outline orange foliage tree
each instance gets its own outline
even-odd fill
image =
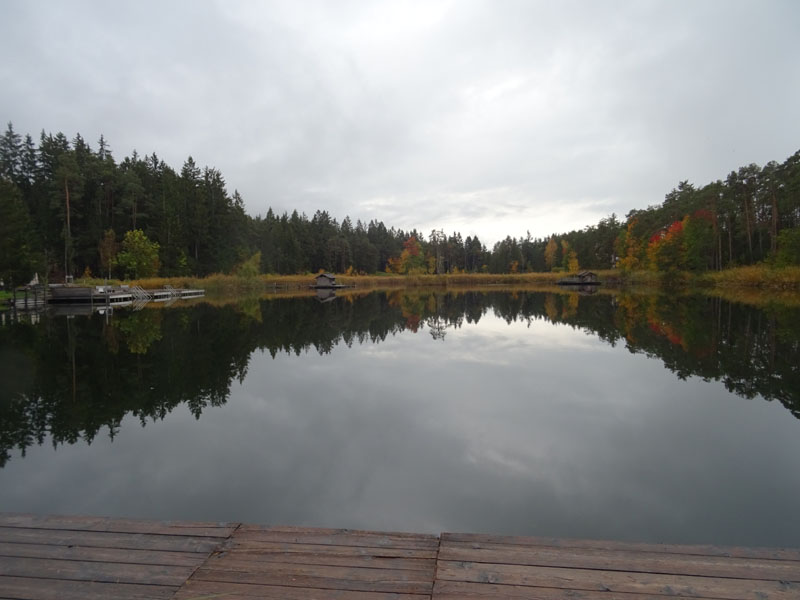
[[[658,271],[673,271],[678,269],[682,266],[683,248],[683,221],[674,221],[669,227],[654,234],[650,239],[647,248],[647,256],[650,269]]]
[[[426,272],[426,264],[419,241],[414,236],[410,236],[403,244],[403,250],[400,256],[400,272],[410,274]]]

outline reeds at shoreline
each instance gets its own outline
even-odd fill
[[[607,270],[597,271],[599,280],[606,286],[621,287],[660,287],[664,285],[712,288],[754,288],[778,290],[800,291],[800,266],[777,269],[764,265],[756,265],[696,274],[682,272],[667,274],[654,271],[642,271],[624,272],[620,270]],[[360,275],[337,275],[337,283],[362,289],[433,287],[441,288],[458,287],[515,286],[554,286],[565,274],[552,273],[532,273],[498,274],[481,273],[396,275],[392,274]],[[273,291],[306,289],[313,284],[314,273],[291,275],[264,274],[254,277],[241,277],[236,275],[214,274],[201,278],[188,276],[140,279],[127,282],[148,289],[157,289],[169,285],[176,288],[203,288],[209,294],[244,293],[264,293]],[[102,285],[107,280],[91,279],[80,279],[75,282],[84,285]],[[118,279],[107,283],[121,283]]]

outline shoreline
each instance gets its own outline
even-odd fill
[[[626,272],[615,269],[595,271],[603,287],[619,289],[643,286],[659,288],[756,288],[768,290],[800,290],[800,267],[790,267],[775,269],[765,266],[748,266],[700,273],[681,272],[669,273],[650,271],[638,271]],[[449,287],[530,286],[554,285],[568,273],[562,272],[534,272],[497,274],[483,273],[435,274],[388,274],[356,275],[336,274],[337,282],[349,287],[373,289],[407,287]],[[228,288],[234,290],[248,289],[263,290],[270,288],[309,288],[315,273],[292,275],[263,274],[249,278],[234,275],[214,274],[202,278],[190,276],[139,279],[128,282],[146,288],[158,288],[167,285],[187,288],[200,287],[212,292]],[[76,285],[101,285],[106,280],[96,279],[85,280],[78,279]],[[121,280],[108,280],[110,284]]]
[[[749,266],[696,274],[687,272],[665,273],[650,271],[632,271],[610,270],[596,271],[601,282],[597,292],[618,293],[622,292],[657,293],[661,291],[698,292],[736,301],[760,304],[777,301],[800,301],[800,266],[775,269],[764,266]],[[335,290],[341,295],[371,291],[409,289],[451,290],[456,291],[479,290],[524,290],[569,293],[571,288],[559,286],[557,282],[567,274],[562,272],[494,274],[485,273],[435,274],[391,274],[357,275],[336,274],[337,281],[347,287]],[[241,297],[268,296],[314,295],[311,285],[314,274],[282,275],[264,274],[248,278],[235,275],[213,274],[202,278],[191,276],[150,278],[127,281],[112,279],[77,279],[74,285],[87,286],[124,283],[150,289],[158,289],[170,284],[173,288],[204,289],[207,296],[218,298],[234,294]],[[0,291],[0,304],[10,301],[13,294],[9,291]]]

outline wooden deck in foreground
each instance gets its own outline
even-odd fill
[[[440,536],[212,523],[158,522],[86,517],[49,517],[0,513],[0,599],[68,600],[173,598],[177,600],[246,599],[294,599],[403,600],[479,598],[614,600],[662,600],[666,597],[743,600],[800,599],[800,550],[665,545],[444,533]]]

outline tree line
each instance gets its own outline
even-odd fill
[[[507,273],[609,268],[669,270],[706,270],[771,261],[779,265],[800,263],[800,150],[780,164],[772,161],[763,167],[752,164],[699,188],[683,180],[660,204],[630,211],[623,222],[613,214],[586,228],[541,238],[508,236],[489,249],[476,237],[434,230],[428,234],[389,227],[379,220],[353,222],[348,215],[340,222],[322,209],[310,216],[298,212],[249,216],[238,191],[229,194],[223,174],[216,168],[197,165],[190,155],[178,172],[153,153],[144,157],[135,152],[118,162],[102,135],[93,149],[78,133],[71,141],[62,133],[41,133],[37,145],[29,134],[21,137],[10,122],[0,140],[0,278],[8,285],[26,282],[35,271],[57,281],[67,275],[117,276],[126,277],[201,275],[235,272],[241,265],[255,265],[260,273],[293,274],[323,270],[353,273],[442,273],[475,272]]]

